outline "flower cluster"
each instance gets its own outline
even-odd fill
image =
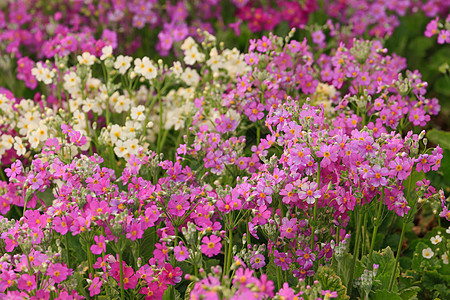
[[[406,225],[413,220],[415,213],[427,203],[436,208],[433,213],[449,220],[445,196],[420,175],[439,169],[444,152],[439,145],[429,149],[423,128],[440,109],[438,99],[427,97],[426,84],[418,71],[407,70],[404,58],[388,54],[381,42],[358,39],[329,45],[322,30],[314,30],[311,39],[294,40],[294,29],[284,39],[273,34],[250,40],[248,52],[227,48],[208,32],[198,33],[201,43],[188,36],[187,1],[161,7],[158,1],[98,1],[90,7],[99,9],[99,18],[120,24],[130,21],[123,30],[162,25],[159,48],[164,55],[179,41],[180,60],[168,63],[145,56],[112,55],[118,41],[112,36],[94,40],[95,34],[77,23],[57,28],[44,43],[46,62],[20,58],[18,76],[31,88],[40,83],[43,92],[28,100],[4,89],[0,90],[0,153],[6,177],[0,183],[0,225],[1,229],[0,291],[10,298],[82,299],[100,295],[113,298],[150,299],[175,298],[179,292],[192,299],[316,299],[345,298],[355,285],[363,297],[378,289],[379,266],[372,261],[377,233],[385,216],[402,219],[403,227],[397,255],[389,286],[394,283]],[[252,31],[275,28],[273,8],[260,8],[252,1],[232,1]],[[276,9],[297,27],[306,21],[293,16],[310,14],[316,6],[304,6],[294,1],[285,1]],[[6,6],[19,24],[28,27],[33,15],[10,2]],[[206,19],[215,17],[219,1],[209,1],[203,7],[196,2],[191,8]],[[425,260],[437,254],[448,263],[447,248],[430,248],[420,249]],[[50,17],[38,9],[32,13],[42,14],[45,26],[63,18],[58,15]],[[80,13],[81,5],[74,4],[74,11],[67,9],[67,17]],[[431,245],[444,243],[441,234],[431,237]],[[169,11],[172,22],[164,23],[165,17],[154,12]],[[372,241],[366,226],[370,218],[372,227]],[[94,22],[88,14],[77,21]],[[92,39],[89,47],[79,39]],[[358,259],[362,270],[354,271]],[[354,250],[349,250],[351,236]]]

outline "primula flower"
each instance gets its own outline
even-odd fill
[[[290,265],[292,262],[292,260],[288,254],[289,253],[285,253],[279,252],[276,250],[274,252],[274,258],[275,256],[274,262],[276,265],[281,267],[283,271],[289,270],[290,266]]]
[[[254,271],[249,269],[239,268],[236,272],[234,277],[233,280],[233,285],[234,285],[238,282],[243,286],[253,282],[254,280],[254,278],[252,276]]]
[[[103,282],[100,277],[95,277],[90,286],[89,285],[90,296],[92,297],[100,293]]]
[[[11,179],[15,179],[17,175],[21,174],[22,170],[22,164],[20,160],[18,160],[12,164],[10,168],[6,168],[5,171],[6,175]]]
[[[434,253],[431,248],[425,248],[427,249],[423,249],[422,252],[422,256],[427,259],[429,259],[433,257],[434,255]]]
[[[169,264],[165,264],[164,269],[160,276],[160,280],[165,283],[175,285],[175,284],[180,282],[182,273],[183,273],[179,267],[173,268],[173,266]]]
[[[283,224],[280,229],[281,234],[280,235],[281,237],[285,237],[289,239],[290,239],[294,238],[297,234],[297,231],[298,227],[296,223],[297,223],[297,219],[295,218],[289,219],[285,217],[284,219],[283,217]]]
[[[438,35],[437,43],[438,42],[440,44],[449,44],[450,42],[450,31],[448,30],[441,30]]]
[[[202,253],[209,257],[219,254],[222,247],[221,240],[221,238],[214,235],[212,235],[209,237],[205,236],[204,238],[203,236],[201,248]]]
[[[312,253],[311,249],[308,247],[307,247],[303,250],[304,249],[299,249],[296,251],[297,259],[297,263],[298,263],[305,269],[309,269],[313,266],[313,262],[314,262],[316,257],[314,253]]]
[[[316,199],[320,198],[321,197],[321,193],[318,189],[317,191],[318,184],[315,182],[309,182],[302,184],[301,189],[299,193],[299,198],[306,201],[307,203],[311,205],[315,203]]]
[[[431,238],[432,245],[433,244],[435,245],[441,242],[442,241],[442,237],[439,235],[437,235]]]
[[[320,147],[320,151],[317,152],[317,157],[323,157],[323,158],[320,163],[320,167],[324,168],[328,167],[332,162],[336,162],[338,158],[338,152],[335,146],[327,145],[323,145]]]
[[[65,280],[66,280],[67,276],[71,275],[72,271],[62,264],[58,263],[54,264],[52,264],[48,267],[47,271],[47,275],[48,275],[57,283],[59,283]]]
[[[94,238],[94,240],[96,244],[91,245],[90,249],[92,253],[98,255],[102,253],[102,252],[106,252],[106,246],[105,239],[103,235],[97,236],[97,234]]]
[[[187,260],[185,259],[189,258],[189,252],[186,247],[185,248],[182,244],[180,245],[173,248],[175,249],[173,249],[176,260],[181,262],[182,261]]]
[[[371,185],[375,187],[382,186],[386,186],[388,182],[386,178],[387,177],[389,173],[388,169],[384,167],[380,167],[379,165],[375,165],[368,171],[367,176]]]
[[[336,298],[338,297],[338,293],[335,291],[326,290],[322,290],[321,293],[324,297],[326,299],[332,298]]]
[[[34,275],[22,274],[18,281],[17,287],[22,290],[29,291],[36,289],[36,280]]]
[[[172,195],[171,199],[168,204],[169,212],[171,214],[176,217],[180,217],[184,216],[184,215],[189,208],[189,203],[187,199],[186,195]]]
[[[264,267],[266,265],[264,256],[261,254],[256,254],[258,255],[253,256],[251,260],[251,264],[252,268],[257,269]]]

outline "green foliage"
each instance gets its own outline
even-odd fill
[[[395,262],[395,257],[393,252],[389,246],[380,252],[374,252],[369,267],[373,265],[373,264],[377,264],[379,267],[375,280],[377,283],[376,290],[386,291],[389,285],[390,277],[392,276],[392,272],[394,268]],[[394,284],[394,292],[399,288]],[[395,277],[397,278],[399,274],[398,268]]]
[[[432,129],[427,132],[427,138],[432,142],[436,144],[439,144],[442,148],[450,150],[450,132],[447,132],[435,129]]]
[[[334,299],[343,300],[351,298],[347,294],[347,289],[345,285],[344,286],[341,279],[330,267],[321,266],[318,270],[316,275],[316,279],[320,282],[323,290],[329,290],[338,292],[338,297]]]

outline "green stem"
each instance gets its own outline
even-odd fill
[[[362,233],[362,240],[361,253],[361,257],[365,256],[364,255],[365,250],[367,242],[366,239],[366,235],[367,218],[367,214],[368,214],[367,210],[365,210],[363,218]]]
[[[89,265],[89,269],[92,277],[93,279],[94,274],[93,263],[92,254],[90,250],[89,243],[86,239],[86,251]]]
[[[389,292],[392,291],[393,285],[396,278],[396,274],[399,260],[401,249],[402,249],[403,241],[405,233],[406,225],[408,223],[404,222],[403,223],[402,230],[400,239],[397,251],[396,258],[396,259],[393,272],[391,276],[389,285],[388,290]]]
[[[256,139],[256,143],[259,147],[260,141],[260,130],[261,130],[259,125],[258,124],[257,122],[256,127],[257,134]]]
[[[123,273],[123,265],[122,260],[123,262],[122,256],[122,252],[120,252],[119,255],[120,273],[120,281],[119,285],[120,285],[121,296],[121,300],[125,300],[124,290],[123,281],[124,276]]]
[[[159,131],[157,147],[157,153],[160,153],[161,149],[161,142],[163,131],[163,110],[162,105],[161,92],[159,86],[157,89],[157,93],[159,105]]]
[[[354,247],[352,263],[350,270],[348,283],[347,290],[348,295],[351,296],[352,290],[352,283],[356,264],[357,256],[358,258],[359,245],[360,231],[360,227],[361,219],[357,210],[355,210],[356,224],[355,244]]]
[[[231,268],[232,262],[232,254],[233,256],[232,249],[232,236],[233,228],[230,228],[229,233],[229,237],[228,254],[228,258],[226,270],[227,270],[226,274],[228,275]]]
[[[314,245],[315,225],[316,221],[317,223],[317,199],[316,199],[314,204],[313,217],[313,224],[315,224],[311,226],[311,250],[313,250]],[[317,181],[317,189],[319,189],[320,185],[320,165],[318,165],[317,176],[316,183]]]
[[[372,256],[377,233],[378,229],[381,224],[380,220],[381,216],[382,209],[384,200],[384,188],[383,188],[381,196],[379,199],[377,215],[376,218],[373,231],[372,236],[371,244],[369,252],[369,263],[371,260]]]
[[[281,276],[282,277],[281,271],[279,266],[277,266],[277,279],[278,289],[281,289],[282,287],[281,278],[282,280]]]
[[[67,259],[66,263],[69,268],[70,268],[69,252],[68,241],[68,237],[67,232],[64,236],[64,240],[66,251],[66,261]]]

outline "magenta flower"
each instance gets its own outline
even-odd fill
[[[18,288],[22,290],[29,291],[36,289],[36,282],[35,277],[34,275],[22,274],[20,278],[18,280]]]
[[[292,260],[288,254],[289,253],[278,252],[276,249],[274,252],[274,258],[275,256],[274,262],[276,265],[281,267],[283,271],[289,270],[290,266],[291,262],[292,264]]]
[[[250,263],[251,263],[252,268],[257,269],[264,267],[266,265],[264,256],[261,254],[255,254],[257,255],[253,256]]]
[[[204,238],[203,236],[201,248],[202,253],[209,257],[219,254],[222,247],[221,240],[221,238],[214,235],[212,235],[209,237],[205,236]]]
[[[66,280],[67,276],[71,274],[72,273],[70,269],[69,269],[65,266],[59,263],[57,263],[49,266],[47,270],[47,275],[48,275],[57,283],[59,283],[65,280]]]
[[[338,297],[338,293],[335,291],[326,290],[322,290],[321,293],[325,298],[326,299],[332,298],[336,298]]]
[[[450,43],[450,31],[448,30],[441,30],[438,35],[438,36],[437,42],[440,44],[446,44]]]
[[[189,208],[189,203],[185,195],[172,195],[171,199],[168,204],[169,212],[169,213],[173,215],[173,216],[180,217],[184,216],[184,215]]]
[[[313,265],[314,260],[315,262],[315,255],[308,246],[304,250],[303,249],[299,249],[296,251],[297,259],[297,263],[298,263],[305,269],[310,269]]]
[[[131,225],[127,231],[126,237],[131,240],[134,241],[137,239],[141,239],[143,236],[144,231],[142,230],[141,225],[137,222],[135,222],[135,223]]]
[[[11,179],[17,178],[15,177],[20,174],[21,174],[22,170],[22,164],[20,160],[18,160],[12,164],[11,167],[12,168],[6,168],[5,171],[6,175]]]
[[[179,246],[174,247],[174,253],[176,260],[181,262],[182,261],[187,260],[185,259],[189,258],[189,252],[186,247],[185,248],[182,244]]]
[[[89,285],[90,296],[92,297],[100,293],[103,282],[100,277],[95,277],[90,286]]]
[[[94,238],[94,240],[96,244],[91,245],[90,249],[92,253],[98,255],[102,253],[102,252],[106,252],[106,246],[105,239],[103,235],[97,236],[97,234]]]
[[[367,176],[368,179],[370,184],[375,187],[382,186],[386,186],[388,182],[386,178],[389,174],[389,173],[388,169],[384,167],[380,167],[379,165],[375,165],[368,171]]]
[[[166,283],[167,284],[175,285],[175,284],[180,282],[182,273],[183,273],[179,267],[173,268],[173,266],[169,264],[165,264],[164,269],[160,276],[161,281]]]
[[[295,218],[289,219],[285,217],[282,221],[284,223],[283,224],[280,229],[281,233],[280,235],[282,238],[285,237],[289,239],[291,239],[295,237],[296,236],[298,227],[296,223],[297,223],[297,219]]]
[[[62,217],[57,216],[53,219],[52,223],[53,225],[53,229],[57,232],[63,235],[65,235],[68,231],[69,226],[68,222],[68,218],[64,216]]]
[[[331,164],[332,162],[336,162],[338,158],[338,153],[337,149],[335,149],[334,145],[333,147],[329,145],[323,145],[320,147],[320,151],[317,152],[317,157],[323,157],[323,158],[320,163],[321,167],[325,168]]]
[[[321,193],[318,189],[317,191],[318,185],[316,182],[311,182],[309,183],[307,182],[301,185],[301,190],[299,193],[299,198],[306,201],[307,203],[311,205],[315,203],[316,199],[317,199],[321,197]]]
[[[271,49],[271,43],[270,39],[269,39],[265,36],[263,36],[262,39],[258,40],[256,44],[258,44],[257,45],[256,49],[260,52],[266,52],[270,47]]]

